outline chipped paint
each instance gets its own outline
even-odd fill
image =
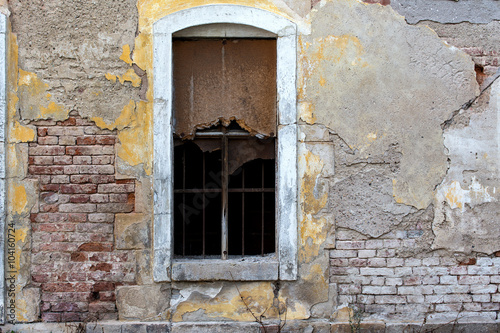
[[[446,186],[442,186],[437,194],[438,201],[444,197],[449,206],[453,209],[460,208],[462,212],[465,210],[465,204],[476,205],[487,202],[492,202],[497,200],[488,192],[493,192],[492,194],[496,193],[496,188],[489,190],[487,186],[480,184],[476,177],[472,177],[472,183],[468,187],[468,189],[463,189],[459,181],[454,181],[450,184]]]
[[[123,45],[122,50],[123,50],[121,55],[119,59],[130,65],[132,65],[132,60],[130,57],[131,54],[130,45],[126,44],[127,45]]]
[[[11,183],[13,184],[9,184],[8,192],[9,203],[9,207],[13,213],[20,214],[24,213],[28,202],[25,188],[23,185],[19,185],[15,183]]]

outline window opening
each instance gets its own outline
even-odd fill
[[[227,259],[233,257],[270,254],[275,252],[275,141],[273,137],[260,139],[252,136],[233,121],[227,126],[218,125],[207,130],[197,131],[193,140],[182,140],[177,137],[174,141],[174,253],[177,258],[212,258]]]

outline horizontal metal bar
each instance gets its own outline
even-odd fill
[[[225,133],[218,131],[211,131],[207,132],[196,132],[194,136],[197,137],[224,137],[222,136],[231,137],[248,137],[252,136],[248,132],[244,131],[230,131]]]
[[[273,192],[276,190],[273,188],[243,188],[245,189],[237,188],[231,188],[227,190],[229,191],[227,192],[237,193],[260,193],[264,192],[269,193]],[[177,189],[173,191],[175,192],[173,193],[222,193],[222,189]]]

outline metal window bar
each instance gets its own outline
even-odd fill
[[[229,188],[229,169],[228,165],[229,159],[228,152],[229,138],[241,138],[250,137],[249,133],[245,131],[228,131],[224,126],[221,131],[196,132],[196,138],[220,138],[222,141],[222,183],[221,189],[206,188],[206,163],[205,154],[202,154],[202,170],[203,174],[202,178],[203,185],[201,189],[186,189],[186,149],[183,150],[182,163],[182,189],[174,189],[174,193],[182,194],[182,257],[186,257],[186,194],[197,193],[203,194],[202,225],[202,257],[206,258],[206,193],[222,193],[221,246],[221,259],[226,260],[230,254],[228,247],[229,238],[228,229],[229,228],[228,219],[229,206],[228,201],[228,193],[242,193],[241,224],[241,255],[245,256],[245,193],[261,193],[261,219],[260,255],[264,257],[265,253],[265,193],[274,193],[276,188],[266,188],[264,183],[265,171],[264,163],[261,167],[261,188],[245,188],[245,168],[242,172],[242,184],[241,188]]]

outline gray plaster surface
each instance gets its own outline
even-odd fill
[[[392,0],[391,5],[397,12],[405,17],[408,23],[414,24],[424,20],[428,20],[443,23],[458,23],[462,22],[479,23],[488,23],[495,20],[500,20],[500,1],[496,0],[458,0],[454,1],[446,0]]]

